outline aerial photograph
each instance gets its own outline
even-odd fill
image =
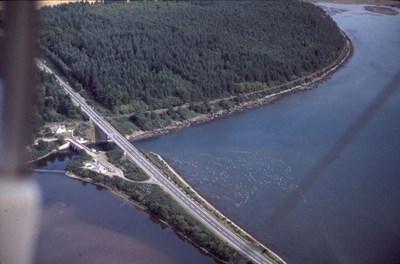
[[[0,1],[0,264],[204,264],[212,263],[307,264],[400,264],[400,0],[272,0],[254,1],[200,0],[196,1],[70,0],[48,0],[44,1]]]

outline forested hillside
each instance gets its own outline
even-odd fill
[[[70,119],[81,119],[81,115],[80,111],[72,102],[69,96],[64,93],[56,82],[55,78],[51,75],[44,72],[40,72],[40,81],[38,87],[38,97],[36,105],[34,111],[34,117],[35,121],[33,125],[33,134],[35,135],[42,129],[45,122],[57,122],[64,121]]]
[[[116,113],[132,112],[138,109],[155,109],[179,105],[185,102],[202,101],[240,93],[240,82],[259,82],[272,85],[288,81],[326,66],[337,57],[343,45],[343,41],[336,25],[320,8],[308,3],[296,1],[269,0],[264,1],[168,2],[140,2],[101,4],[75,3],[43,8],[41,12],[42,20],[42,30],[40,40],[42,56],[62,73],[76,89],[85,96],[93,99]]]

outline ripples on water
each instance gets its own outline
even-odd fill
[[[212,194],[211,199],[215,201],[224,200],[237,208],[247,204],[250,199],[256,194],[264,191],[269,188],[279,189],[287,191],[295,190],[297,187],[292,174],[292,168],[282,160],[264,156],[257,152],[251,152],[243,150],[231,149],[226,151],[224,156],[215,156],[214,154],[205,152],[197,153],[185,153],[185,155],[178,155],[169,159],[173,166],[184,172],[185,175],[190,175],[190,182],[197,187],[200,191],[212,188],[218,189],[218,192],[207,192]],[[187,155],[199,155],[201,158],[201,164],[207,164],[204,166],[200,165],[198,161],[188,160],[183,157]]]
[[[400,243],[400,213],[399,209],[400,193],[400,142],[399,109],[400,92],[395,93],[342,153],[335,159],[307,192],[300,197],[300,201],[268,236],[263,236],[262,231],[272,214],[292,191],[297,192],[298,185],[333,144],[337,141],[400,70],[400,42],[398,28],[400,16],[388,16],[367,12],[362,5],[323,4],[339,25],[350,37],[354,46],[354,54],[347,64],[328,80],[315,89],[286,97],[272,104],[203,125],[191,127],[184,131],[151,140],[134,143],[146,149],[160,153],[208,200],[247,231],[279,253],[290,263],[400,263],[399,247]]]

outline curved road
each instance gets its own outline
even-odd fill
[[[175,185],[166,178],[155,165],[154,165],[123,136],[100,115],[91,108],[81,96],[77,93],[65,82],[41,61],[37,59],[37,64],[40,69],[52,74],[53,74],[61,86],[73,100],[76,103],[81,107],[81,110],[85,112],[97,126],[105,132],[109,137],[112,140],[144,171],[158,184],[165,190],[185,208],[195,216],[200,221],[207,226],[234,248],[250,259],[258,263],[269,264],[274,262],[266,258],[223,225],[203,208],[189,197]]]

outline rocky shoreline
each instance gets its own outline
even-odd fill
[[[279,85],[280,86],[290,85],[290,84],[303,81],[302,83],[286,90],[264,96],[255,100],[244,102],[227,110],[222,110],[215,113],[202,114],[191,119],[180,121],[176,121],[172,124],[166,127],[147,131],[138,131],[130,135],[126,135],[126,138],[131,141],[135,141],[159,136],[184,129],[191,126],[212,121],[212,120],[231,115],[235,113],[269,104],[275,100],[299,91],[305,91],[314,88],[331,77],[336,71],[346,63],[351,56],[353,51],[352,44],[350,40],[345,33],[341,31],[342,36],[344,40],[344,49],[338,58],[328,66],[317,72],[290,82],[290,83]],[[307,81],[310,77],[311,81]],[[257,91],[260,93],[264,91]]]
[[[170,172],[175,175],[178,180],[178,184],[183,190],[188,190],[192,193],[191,197],[197,201],[201,200],[202,207],[206,209],[210,214],[215,216],[219,221],[221,223],[249,244],[255,247],[264,255],[268,258],[272,259],[278,263],[286,264],[283,258],[257,240],[243,229],[227,217],[220,211],[217,209],[195,190],[184,178],[180,175],[159,155],[155,153],[151,153],[156,156],[166,168]]]

